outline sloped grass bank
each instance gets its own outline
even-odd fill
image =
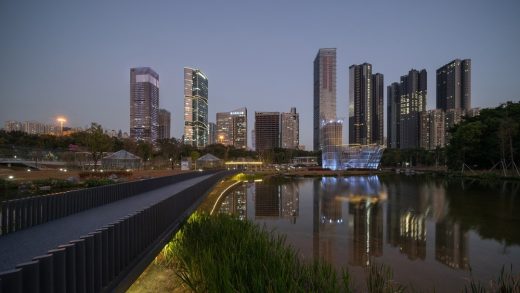
[[[241,221],[230,216],[221,214],[212,216],[204,214],[194,214],[177,234],[164,250],[160,263],[175,269],[177,275],[185,286],[195,292],[351,292],[349,274],[345,271],[340,277],[330,265],[322,262],[305,263],[300,261],[294,249],[287,245],[284,237],[276,236],[248,221]]]

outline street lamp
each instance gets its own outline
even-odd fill
[[[222,135],[220,135],[219,138],[221,145],[223,142],[224,136]]]
[[[63,134],[63,123],[68,121],[63,117],[58,117],[57,120],[57,122],[61,123],[60,124],[60,132],[62,136]]]

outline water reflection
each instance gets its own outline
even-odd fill
[[[232,213],[243,219],[247,218],[286,234],[289,242],[305,256],[328,261],[338,266],[365,267],[373,261],[388,263],[394,270],[396,278],[403,283],[415,283],[430,279],[441,290],[460,290],[471,266],[474,277],[487,281],[495,277],[503,264],[520,263],[520,230],[515,228],[520,222],[520,202],[516,195],[520,185],[507,183],[500,186],[483,186],[473,182],[456,182],[415,177],[393,177],[381,179],[376,176],[360,176],[347,178],[327,177],[316,179],[302,179],[281,183],[258,182],[238,184],[221,200],[219,212]]]

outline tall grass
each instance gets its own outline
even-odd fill
[[[393,277],[393,272],[389,266],[382,264],[378,264],[374,263],[366,268],[367,274],[366,280],[366,284],[368,292],[379,292],[384,293],[405,292],[405,286],[396,283],[392,281]]]
[[[228,215],[221,214],[212,216],[204,214],[194,214],[164,250],[161,262],[168,266],[173,266],[179,279],[191,290],[195,292],[352,292],[348,272],[344,271],[339,277],[332,265],[322,262],[307,263],[301,262],[295,250],[286,244],[284,237],[274,235],[250,222],[238,220]]]
[[[484,293],[488,292],[499,293],[516,293],[520,292],[520,274],[514,275],[512,266],[512,264],[508,270],[503,266],[496,280],[491,280],[487,287],[479,281],[471,277],[469,284],[465,286],[463,292],[468,293]]]

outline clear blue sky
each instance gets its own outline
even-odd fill
[[[86,126],[92,121],[100,123],[106,128],[129,130],[129,67],[150,66],[160,74],[160,106],[172,112],[172,136],[181,137],[183,130],[183,66],[201,68],[209,77],[209,97],[210,121],[215,121],[215,113],[246,106],[249,113],[249,129],[254,123],[254,111],[288,111],[294,105],[300,114],[301,141],[309,150],[312,146],[312,132],[313,60],[320,47],[337,47],[337,116],[347,117],[348,83],[348,66],[370,61],[375,72],[383,72],[386,86],[413,68],[428,70],[428,109],[435,108],[435,70],[455,58],[472,58],[473,106],[493,107],[507,100],[519,101],[520,37],[520,0],[496,1],[166,1],[45,1],[1,0],[0,5],[0,120],[36,120],[51,123],[58,113],[67,116],[71,126]]]

